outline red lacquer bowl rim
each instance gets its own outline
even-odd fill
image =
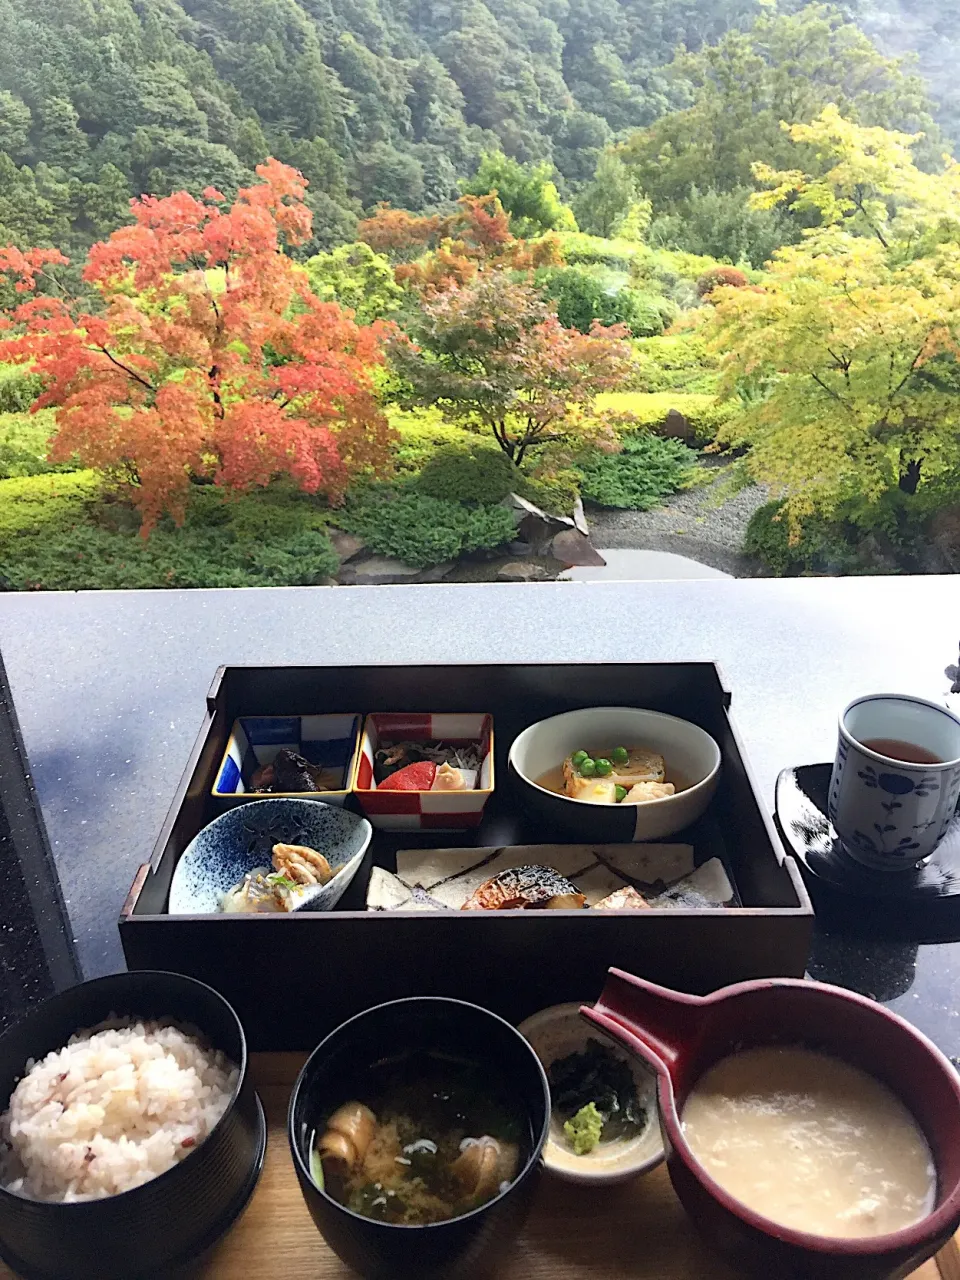
[[[667,1133],[672,1153],[723,1208],[752,1228],[785,1244],[816,1253],[850,1257],[879,1256],[894,1253],[908,1254],[940,1237],[952,1234],[960,1214],[960,1179],[927,1216],[901,1230],[880,1235],[856,1237],[829,1237],[787,1227],[755,1211],[720,1186],[697,1159],[684,1138],[674,1096],[672,1078],[666,1065],[648,1047],[643,1051],[659,1075],[657,1094],[661,1121]],[[727,986],[705,997],[678,994],[681,1002],[704,1008],[729,998],[771,988],[790,988],[819,993],[823,996],[857,1005],[873,1016],[893,1024],[923,1048],[934,1059],[953,1092],[960,1111],[960,1073],[936,1045],[907,1020],[864,996],[833,985],[802,979],[781,978],[753,980]],[[600,1013],[596,1020],[613,1032],[624,1030],[615,1020]],[[666,1089],[670,1106],[664,1106],[661,1094]],[[906,1098],[900,1098],[914,1115]]]

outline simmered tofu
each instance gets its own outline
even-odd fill
[[[631,787],[623,801],[624,804],[646,802],[674,795],[675,791],[674,784],[666,782],[648,781],[642,781]]]
[[[566,794],[571,797],[583,801],[612,804],[616,803],[616,783],[612,775],[604,778],[592,777],[584,777],[572,771],[566,779]]]
[[[663,756],[645,747],[628,748],[628,761],[623,764],[616,764],[612,775],[620,785],[630,788],[636,784],[644,782],[662,783],[665,776],[665,762]]]

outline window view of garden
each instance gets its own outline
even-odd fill
[[[609,573],[619,576],[938,573],[960,570],[960,118],[960,14],[924,0],[855,0],[841,7],[756,0],[67,0],[0,0],[0,569],[2,590],[518,581]]]

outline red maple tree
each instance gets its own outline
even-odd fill
[[[256,168],[260,183],[240,190],[231,206],[211,187],[198,200],[184,192],[132,201],[134,221],[92,248],[83,275],[96,301],[57,297],[53,268],[68,261],[58,250],[0,248],[0,272],[26,298],[1,318],[0,360],[27,364],[45,377],[45,389],[34,408],[56,407],[57,432],[50,453],[55,461],[77,456],[83,464],[116,474],[129,483],[147,534],[164,510],[182,519],[191,478],[204,478],[237,490],[260,486],[285,473],[304,490],[341,501],[350,475],[363,468],[387,468],[392,434],[375,400],[370,374],[381,358],[381,328],[359,326],[335,303],[321,301],[312,293],[307,275],[283,250],[309,237],[312,217],[304,202],[306,180],[296,171],[272,159]]]
[[[482,196],[469,195],[461,197],[456,211],[446,216],[419,216],[381,204],[373,216],[359,223],[358,237],[376,251],[388,254],[395,262],[395,276],[398,283],[407,285],[425,296],[453,285],[467,285],[481,270],[498,268],[524,272],[543,266],[558,265],[563,260],[559,242],[554,236],[545,236],[535,242],[514,237],[509,229],[509,219],[495,192]]]

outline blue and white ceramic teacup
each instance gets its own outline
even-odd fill
[[[828,801],[828,815],[847,852],[861,864],[879,870],[895,870],[912,867],[931,855],[945,834],[955,812],[960,791],[960,720],[943,706],[909,695],[881,694],[857,698],[841,713],[837,755],[831,778]]]

